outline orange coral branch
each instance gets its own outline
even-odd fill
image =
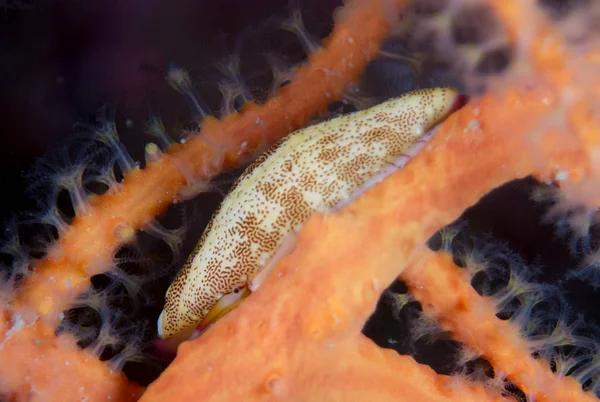
[[[318,391],[323,383],[320,378],[335,373],[345,385],[353,383],[354,373],[329,367],[328,345],[335,349],[340,345],[360,365],[371,359],[371,353],[356,353],[356,346],[362,325],[373,310],[382,287],[391,282],[437,229],[449,223],[487,192],[509,180],[536,172],[546,178],[558,164],[561,168],[577,166],[580,149],[547,148],[548,169],[540,170],[534,159],[535,149],[527,142],[527,134],[550,109],[544,91],[527,93],[511,90],[502,95],[489,95],[473,102],[446,120],[432,141],[404,168],[368,191],[353,203],[336,213],[312,216],[300,232],[296,250],[281,261],[262,288],[200,338],[182,345],[175,361],[148,390],[143,399],[149,401],[163,398],[177,388],[177,396],[208,395],[227,400],[244,395],[251,395],[275,374],[277,387],[284,392],[313,390],[312,398],[330,397],[326,390]],[[501,130],[505,121],[520,121],[520,127],[508,133]],[[300,370],[305,367],[327,370],[307,375]],[[381,395],[370,387],[361,397]],[[550,132],[545,141],[554,140]],[[387,387],[382,379],[379,387]]]
[[[425,312],[435,318],[444,329],[450,331],[455,339],[464,343],[487,358],[494,368],[502,372],[527,395],[539,400],[580,401],[598,401],[594,394],[583,392],[579,383],[570,377],[559,378],[552,373],[546,361],[533,359],[530,354],[526,340],[521,337],[518,328],[514,327],[510,321],[499,320],[496,316],[496,307],[493,301],[480,295],[471,287],[469,274],[455,266],[450,255],[445,253],[435,253],[424,249],[423,255],[401,273],[401,277],[407,284],[414,298],[421,302]]]
[[[3,326],[0,330],[0,359],[2,363],[2,374],[0,380],[0,399],[4,401],[54,401],[77,400],[100,401],[137,401],[145,388],[129,381],[120,373],[112,372],[97,357],[80,350],[73,336],[69,335],[54,336],[54,329],[43,322],[38,321],[25,328],[20,328],[21,323],[14,322],[9,326],[10,320],[4,316]]]

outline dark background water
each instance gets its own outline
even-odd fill
[[[91,2],[73,0],[29,1],[18,7],[0,8],[0,174],[1,223],[16,212],[35,209],[35,197],[25,192],[28,182],[23,176],[41,156],[74,133],[74,123],[91,120],[100,108],[107,103],[115,106],[120,137],[137,160],[142,157],[144,144],[149,140],[141,128],[150,114],[162,116],[168,127],[184,127],[189,121],[189,111],[181,96],[171,89],[163,78],[171,62],[188,69],[201,94],[214,111],[218,110],[219,102],[215,84],[220,78],[213,66],[233,48],[240,36],[249,38],[241,56],[242,62],[251,65],[250,70],[260,70],[257,53],[268,52],[285,56],[290,64],[303,60],[303,53],[293,37],[268,28],[269,23],[275,24],[288,14],[288,1],[268,0],[253,2],[238,0],[209,1],[195,0],[115,0]],[[466,213],[471,234],[490,234],[504,241],[527,261],[544,266],[544,281],[555,282],[561,279],[565,270],[580,262],[569,254],[565,241],[557,239],[551,226],[542,222],[543,207],[530,201],[530,194],[536,184],[531,180],[507,184]],[[331,16],[339,1],[306,0],[301,2],[307,28],[314,37],[325,37],[331,28]],[[598,293],[580,281],[573,281],[562,288],[574,310],[597,319]],[[402,325],[390,318],[389,311],[381,308],[367,327],[368,334],[385,345],[391,334],[400,334]],[[202,223],[218,203],[219,195],[200,203]],[[420,86],[422,78],[407,76],[401,86]],[[374,71],[382,77],[392,67],[388,65]],[[267,25],[266,37],[251,30]],[[200,235],[201,227],[195,227],[190,244]],[[159,310],[155,305],[150,314],[152,320]]]

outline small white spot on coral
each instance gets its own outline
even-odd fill
[[[560,171],[555,174],[555,180],[558,181],[564,181],[568,179],[569,173],[568,171]]]
[[[181,144],[185,144],[187,141],[188,140],[184,137],[185,138],[181,138],[180,141]]]
[[[341,73],[339,71],[335,71],[330,69],[324,68],[321,69],[326,75],[331,76],[341,76]]]
[[[353,38],[352,37],[348,37],[347,39],[348,43],[353,44],[354,42]]]
[[[474,119],[470,120],[467,126],[464,131],[465,133],[469,131],[472,132],[476,132],[480,131],[481,127],[480,122],[477,120]]]
[[[70,364],[70,362],[69,361],[65,361],[64,365],[65,363],[65,366],[69,366]]]
[[[336,324],[340,323],[341,320],[340,319],[337,315],[333,314],[332,316],[333,320]]]
[[[17,313],[13,313],[10,318],[10,319],[12,326],[5,334],[4,339],[0,344],[0,350],[2,350],[4,346],[3,344],[13,335],[20,330],[25,326],[25,322],[21,316]]]

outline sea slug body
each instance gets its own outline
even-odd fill
[[[435,88],[414,91],[392,99],[371,108],[332,119],[294,132],[276,144],[249,166],[236,182],[212,218],[193,252],[167,291],[164,309],[158,320],[158,333],[161,338],[188,337],[207,316],[213,321],[232,308],[249,293],[246,285],[273,259],[284,238],[297,229],[316,211],[327,211],[352,195],[353,191],[367,182],[436,125],[454,111],[461,97],[454,88]]]

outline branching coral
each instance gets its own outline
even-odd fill
[[[530,358],[527,342],[514,326],[495,317],[493,305],[470,288],[468,278],[443,255],[428,251],[425,241],[487,193],[509,180],[532,175],[542,181],[558,180],[571,200],[597,206],[597,146],[600,140],[595,109],[599,85],[593,73],[580,80],[573,70],[588,72],[598,61],[594,46],[581,53],[570,52],[557,28],[546,20],[533,2],[489,1],[505,25],[520,60],[537,75],[497,81],[491,92],[473,101],[445,122],[430,142],[406,166],[338,211],[312,216],[299,233],[295,250],[281,261],[257,292],[197,339],[181,345],[176,360],[144,394],[142,400],[240,399],[256,400],[280,398],[298,400],[494,400],[511,399],[502,393],[457,377],[442,376],[408,358],[380,349],[359,332],[385,286],[399,275],[440,325],[488,360],[496,369],[534,400],[596,400],[572,378],[555,375],[543,361]],[[94,400],[111,396],[113,400],[137,399],[143,391],[75,347],[73,339],[53,332],[60,314],[89,283],[89,276],[108,268],[115,250],[175,199],[182,188],[199,182],[234,164],[241,149],[256,149],[305,124],[310,116],[324,109],[331,99],[342,97],[347,84],[356,79],[390,29],[385,14],[403,5],[375,1],[352,3],[323,49],[309,56],[309,63],[298,70],[291,84],[263,106],[249,105],[238,115],[204,121],[200,135],[156,158],[144,169],[127,172],[121,190],[91,200],[88,213],[77,217],[46,258],[35,265],[35,272],[23,282],[14,301],[3,310],[0,360],[15,363],[2,370],[2,387],[11,398],[61,400],[66,393]],[[48,372],[48,365],[61,367],[60,374]]]
[[[114,398],[121,394],[120,388],[132,388],[122,394],[136,397],[140,389],[134,385],[125,386],[123,377],[108,371],[104,365],[73,348],[73,341],[67,347],[69,356],[59,358],[67,340],[53,335],[60,315],[89,284],[89,277],[109,268],[115,251],[120,244],[131,240],[135,230],[142,227],[174,201],[182,189],[207,179],[257,147],[272,143],[290,131],[305,124],[310,117],[324,110],[331,101],[340,98],[349,82],[356,80],[367,62],[375,56],[380,42],[387,34],[389,28],[378,2],[354,5],[346,20],[339,23],[325,47],[309,57],[309,63],[295,72],[294,80],[263,106],[246,104],[242,113],[228,116],[220,121],[211,118],[204,121],[201,132],[182,146],[178,144],[171,146],[168,153],[142,170],[134,169],[127,172],[119,190],[91,199],[88,213],[76,217],[69,228],[48,253],[48,257],[36,262],[34,268],[35,273],[22,283],[14,301],[3,310],[3,322],[1,360],[18,362],[1,374],[7,390],[21,396],[42,396],[45,400],[60,399],[65,391],[73,395],[80,390],[91,400],[103,395]],[[58,379],[47,378],[44,366],[68,363],[74,372]],[[82,371],[87,363],[95,369],[97,374],[86,382],[84,377],[74,382],[75,372]],[[39,356],[47,356],[38,366],[32,364]]]

